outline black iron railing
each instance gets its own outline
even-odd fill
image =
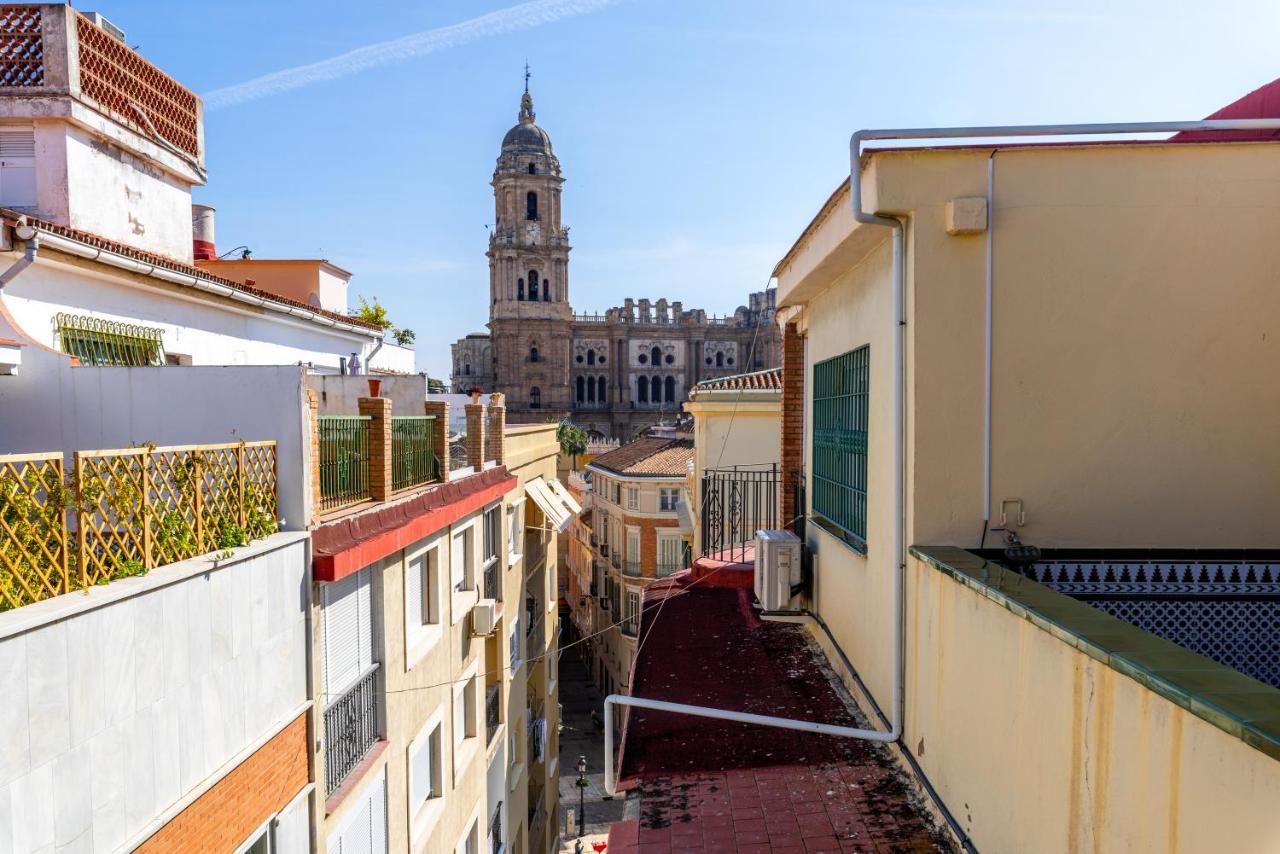
[[[496,684],[487,689],[486,696],[485,712],[486,718],[486,743],[491,743],[501,723],[500,718],[501,684]]]
[[[378,740],[378,693],[377,686],[378,666],[376,663],[340,697],[324,710],[326,796],[332,795]]]
[[[722,559],[734,561],[744,560],[758,530],[780,528],[778,499],[780,478],[778,464],[772,464],[766,467],[754,466],[705,470],[701,484],[701,547],[703,555],[716,555]]]
[[[502,802],[498,802],[491,819],[489,827],[489,832],[490,850],[491,854],[502,854],[504,847],[502,832],[502,822],[501,820]]]
[[[496,560],[491,562],[483,569],[483,594],[484,598],[491,599],[496,601],[500,599],[501,564],[502,560]]]
[[[628,560],[624,561],[622,569],[624,574],[629,577],[639,577],[641,574],[641,566],[640,562],[637,558],[636,560]]]

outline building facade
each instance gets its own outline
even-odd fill
[[[569,229],[561,222],[564,177],[547,132],[536,124],[531,97],[527,89],[522,97],[518,123],[504,137],[492,181],[496,215],[487,251],[490,273],[490,317],[488,334],[471,334],[453,344],[453,390],[459,392],[475,387],[504,393],[513,422],[569,418],[596,437],[629,440],[644,428],[678,412],[690,389],[701,379],[779,365],[779,333],[774,323],[774,291],[750,293],[748,304],[726,317],[714,317],[699,309],[686,310],[681,301],[632,299],[599,315],[574,313],[569,292]]]

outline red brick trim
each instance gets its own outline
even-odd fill
[[[323,526],[313,531],[313,573],[315,580],[326,582],[336,581],[406,547],[501,498],[517,485],[517,479],[500,467],[444,486],[416,499],[380,508]]]

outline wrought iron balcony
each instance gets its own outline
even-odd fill
[[[729,560],[739,561],[744,560],[758,530],[780,528],[784,522],[780,517],[778,504],[780,481],[779,465],[772,464],[768,466],[748,466],[705,470],[701,480],[701,546],[703,555],[714,554]]]
[[[487,689],[485,709],[486,721],[486,743],[491,743],[500,725],[501,685],[495,684]]]
[[[632,577],[641,577],[641,565],[639,560],[628,560],[623,563],[622,571],[625,576]]]
[[[611,554],[611,562],[612,566],[616,569],[621,569],[621,557],[618,551],[613,551]]]
[[[326,796],[333,794],[379,739],[378,724],[378,690],[377,681],[379,665],[375,664],[340,697],[324,710]]]
[[[656,569],[656,574],[658,578],[666,577],[689,568],[690,561],[673,563],[667,562],[658,562]]]
[[[500,581],[501,583],[501,568],[502,560],[491,561],[485,568],[483,572],[483,597],[497,601],[501,599]]]

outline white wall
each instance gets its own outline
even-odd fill
[[[416,352],[411,348],[395,344],[388,338],[384,342],[382,347],[374,350],[370,360],[371,364],[365,366],[367,370],[377,369],[406,374],[417,373],[416,360]]]
[[[113,449],[151,441],[159,445],[205,444],[265,440],[276,440],[280,514],[290,531],[305,528],[309,515],[309,416],[303,391],[304,368],[294,366],[112,368],[71,367],[65,357],[28,346],[19,375],[0,380],[0,453]]]
[[[418,375],[403,377],[381,377],[365,375],[319,375],[311,374],[306,377],[306,386],[316,391],[320,397],[319,415],[359,415],[358,400],[370,396],[368,379],[380,380],[380,396],[392,398],[392,416],[425,416],[426,378]]]
[[[276,534],[215,569],[206,557],[174,564],[138,578],[127,579],[0,614],[0,806],[0,851],[58,851],[110,852],[142,835],[172,806],[231,768],[223,767],[299,713],[307,699],[306,669],[309,568],[305,534]]]
[[[282,314],[199,294],[191,289],[123,271],[106,271],[55,259],[49,252],[5,287],[0,299],[23,331],[35,341],[56,348],[54,317],[60,311],[162,328],[165,351],[190,357],[193,365],[259,365],[308,363],[336,371],[340,360],[357,351],[363,360],[376,344],[371,337],[339,331]],[[0,264],[7,265],[20,256],[15,252],[0,256]]]

